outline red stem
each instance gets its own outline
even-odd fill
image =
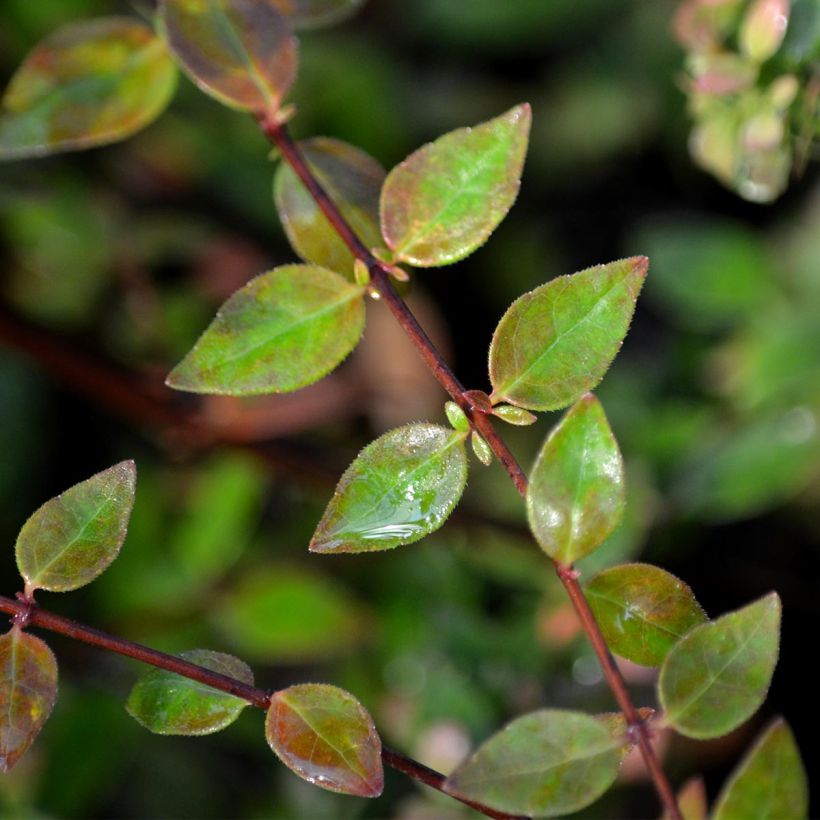
[[[194,680],[217,690],[236,696],[263,710],[268,710],[272,693],[157,650],[114,636],[43,609],[29,600],[15,600],[0,595],[0,610],[16,619],[26,620],[24,626],[35,626]],[[383,747],[382,758],[384,764],[473,808],[489,817],[505,820],[523,820],[518,817],[497,811],[444,790],[445,776],[398,752]]]
[[[361,241],[311,171],[285,124],[260,115],[258,119],[263,131],[279,150],[282,156],[303,183],[334,229],[353,254],[365,264],[370,272],[372,284],[443,388],[466,413],[473,426],[486,440],[522,496],[526,496],[528,479],[506,444],[495,430],[489,416],[475,405],[466,390],[446,363],[392,284],[387,269]],[[651,742],[651,735],[632,702],[624,680],[614,660],[586,599],[576,573],[572,568],[553,561],[554,567],[566,590],[597,656],[608,684],[637,742],[653,783],[667,814],[674,820],[682,820],[673,790],[661,766]]]

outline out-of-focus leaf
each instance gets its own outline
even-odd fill
[[[444,790],[481,802],[499,811],[536,817],[556,817],[578,810],[591,803],[607,790],[617,775],[620,762],[619,742],[612,738],[605,724],[586,714],[555,710],[543,710],[518,718],[481,745],[478,750],[447,779]]]
[[[42,505],[21,528],[16,544],[17,566],[29,590],[42,589],[59,592],[73,590],[88,584],[101,574],[117,556],[125,538],[135,493],[136,469],[134,461],[124,461],[76,485]]]
[[[167,548],[176,560],[177,574],[204,585],[217,578],[236,561],[245,549],[258,522],[265,490],[266,474],[257,462],[244,454],[220,453],[209,464],[200,466],[186,499],[179,523],[167,537]]]
[[[738,36],[738,41],[742,52],[756,62],[763,62],[773,56],[780,46],[786,33],[789,18],[790,0],[753,0],[742,20]]]
[[[0,160],[34,157],[111,143],[129,136],[154,120],[170,101],[176,82],[176,71],[161,40],[145,24],[125,18],[108,17],[66,25],[50,35],[28,56],[12,79],[3,99],[0,114]]]
[[[648,296],[657,298],[680,324],[698,331],[723,327],[753,314],[776,299],[775,276],[766,249],[757,234],[751,229],[739,224],[710,217],[708,221],[664,218],[647,222],[638,231],[634,241],[652,260],[652,276],[648,288]]]
[[[458,502],[466,485],[467,465],[464,443],[465,434],[438,425],[418,423],[401,427],[389,432],[367,446],[344,473],[311,541],[310,551],[323,553],[356,552],[381,550],[415,542],[440,527]]]
[[[571,408],[545,441],[533,468],[526,499],[529,524],[538,542],[547,554],[560,563],[568,565],[593,551],[605,541],[621,520],[625,504],[625,491],[622,458],[600,402],[592,394],[588,394]]]
[[[27,750],[42,728],[52,709],[57,695],[57,665],[55,657],[47,645],[40,639],[14,626],[10,631],[0,637],[0,771],[7,773]]]
[[[719,737],[740,725],[752,715],[765,699],[778,657],[781,604],[776,592],[771,594],[741,609],[695,628],[680,640],[668,654],[661,669],[658,685],[658,694],[667,722],[682,734],[696,738]]]
[[[532,112],[528,104],[522,104],[494,119],[475,127],[453,131],[416,151],[388,174],[381,195],[381,220],[383,236],[398,260],[422,267],[434,267],[458,261],[483,244],[509,211],[517,195],[526,152]]]
[[[287,663],[317,661],[344,655],[360,642],[365,635],[363,610],[342,586],[320,575],[283,565],[254,572],[232,588],[230,592],[214,609],[214,624],[245,657],[265,663]]]
[[[706,615],[687,585],[669,573],[655,566],[637,563],[612,567],[595,576],[585,588],[588,600],[610,648],[613,652],[636,663],[648,666],[660,666],[667,654],[677,641],[693,628],[706,621]]]
[[[686,781],[677,794],[677,803],[683,820],[706,820],[708,813],[708,803],[703,777],[695,776]],[[661,820],[670,820],[669,814],[665,811]]]
[[[382,244],[379,226],[379,197],[385,174],[379,163],[361,150],[339,140],[320,137],[301,142],[299,146],[311,170],[352,228],[369,249]],[[352,280],[354,257],[288,164],[282,162],[276,172],[274,184],[274,195],[280,218],[292,246],[303,260],[328,268]]]
[[[725,785],[718,799],[713,815],[714,820],[745,820],[752,817],[762,820],[804,820],[808,815],[808,788],[806,772],[794,737],[787,723],[781,718],[777,718],[767,728],[734,771]]]
[[[363,4],[365,0],[271,0],[282,15],[286,16],[293,27],[301,29],[309,29],[333,24],[353,15]]]
[[[235,721],[248,702],[238,697],[225,693],[193,680],[161,669],[150,669],[138,681],[132,689],[127,701],[126,708],[129,714],[149,731],[163,735],[204,735],[222,730]],[[254,680],[252,671],[244,662],[230,655],[208,650],[191,650],[179,654],[182,659],[253,686]]]
[[[753,516],[791,497],[807,484],[815,470],[820,449],[820,438],[815,413],[807,406],[797,406],[772,417],[756,417],[738,430],[715,428],[709,437],[699,443],[676,491],[682,505],[706,518],[721,521]]]
[[[296,76],[298,47],[289,25],[278,9],[275,0],[161,0],[161,19],[170,47],[187,73],[200,88],[224,104],[244,110],[275,113]]]
[[[572,275],[559,277],[517,299],[505,313],[495,331],[490,349],[490,377],[493,387],[492,400],[496,403],[502,400],[532,410],[551,410],[563,407],[577,400],[600,381],[620,348],[629,326],[638,296],[648,269],[648,260],[644,257],[635,257],[590,268]]]
[[[319,380],[341,362],[357,344],[364,327],[363,288],[326,269],[307,265],[289,265],[276,268],[254,279],[228,299],[190,352],[168,377],[167,384],[173,388],[192,392],[237,395],[290,392]]]
[[[820,8],[814,0],[792,0],[790,19],[781,52],[796,63],[807,61],[813,56],[820,55]]]
[[[7,205],[0,196],[0,230],[13,250],[14,260],[5,271],[3,289],[6,298],[22,313],[48,325],[69,328],[87,326],[94,320],[101,296],[113,273],[111,244],[113,223],[110,203],[55,175],[49,175],[48,192],[39,191],[30,195],[16,192]]]
[[[319,684],[302,684],[274,693],[266,720],[266,734],[269,745],[286,766],[308,782],[327,790],[364,797],[378,797],[383,789],[384,781],[381,757],[381,741],[370,715],[351,694],[334,686]]]

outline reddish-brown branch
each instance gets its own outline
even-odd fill
[[[215,689],[238,697],[263,710],[267,710],[270,704],[271,693],[225,675],[220,674],[182,659],[106,633],[42,609],[28,600],[16,600],[0,595],[0,611],[18,619],[25,618],[25,625],[38,627],[182,676],[196,681]],[[443,792],[446,778],[441,774],[408,757],[388,748],[383,748],[382,757],[383,763],[421,783]],[[505,820],[523,820],[515,816],[503,813],[456,795],[449,795],[489,817]]]
[[[495,430],[489,416],[474,404],[469,394],[445,362],[404,301],[393,288],[387,269],[361,241],[311,171],[284,123],[260,115],[259,120],[262,129],[303,183],[332,226],[354,255],[365,263],[370,273],[372,284],[404,330],[435,377],[450,396],[467,414],[473,426],[486,440],[522,496],[526,495],[528,480],[511,451]],[[602,667],[605,678],[638,744],[653,783],[668,815],[675,820],[681,818],[674,793],[656,755],[648,729],[641,719],[632,701],[622,676],[609,651],[606,643],[572,568],[552,562],[571,600]]]

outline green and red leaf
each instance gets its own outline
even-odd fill
[[[364,797],[378,797],[383,789],[384,781],[381,757],[381,741],[369,714],[353,696],[338,687],[321,684],[302,684],[274,693],[266,720],[266,734],[269,745],[286,766],[308,782],[327,790]]]

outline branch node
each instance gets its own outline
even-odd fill
[[[11,619],[12,626],[15,626],[24,629],[29,625],[32,619],[34,610],[37,605],[32,592],[27,591],[25,592],[17,592],[15,596],[24,606],[15,613]]]

